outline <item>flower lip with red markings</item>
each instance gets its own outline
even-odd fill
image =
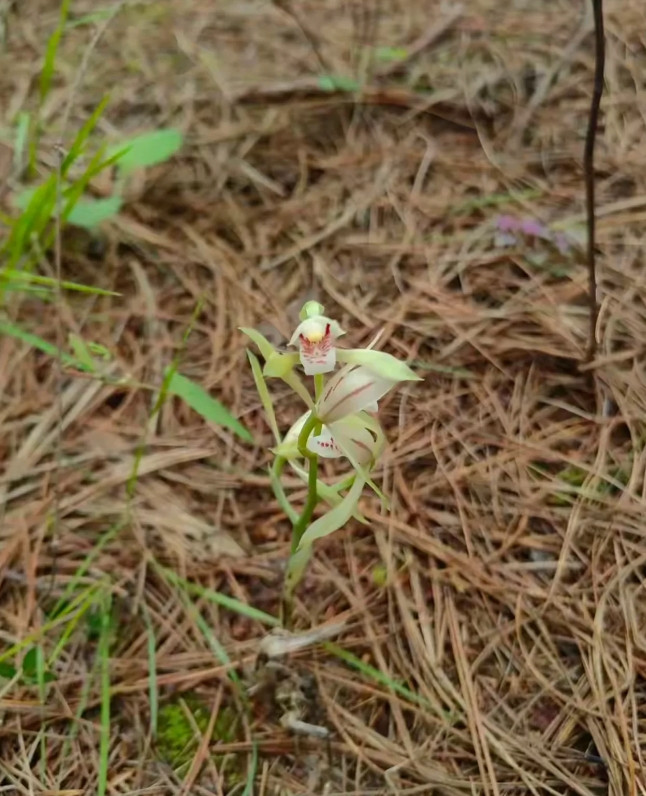
[[[385,441],[382,429],[375,419],[364,413],[360,413],[323,426],[318,435],[311,435],[307,441],[307,449],[322,458],[333,459],[345,457],[361,465],[372,466],[382,451]],[[300,454],[298,448],[298,437],[310,413],[306,412],[291,427],[276,452],[288,459],[298,458]]]
[[[300,360],[306,375],[317,375],[333,371],[336,365],[336,339],[344,333],[337,322],[322,315],[314,315],[303,319],[294,332],[289,342],[292,346],[298,346]]]

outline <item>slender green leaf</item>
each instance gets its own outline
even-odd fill
[[[199,385],[178,373],[174,371],[168,385],[168,392],[179,397],[206,420],[228,428],[235,432],[238,436],[247,441],[252,442],[253,438],[249,431],[234,417],[230,413],[220,402],[213,398]]]
[[[408,56],[408,50],[403,47],[382,46],[377,48],[375,52],[376,57],[379,61],[386,62],[396,62],[405,60]]]
[[[105,531],[94,544],[74,573],[67,584],[62,594],[49,615],[50,619],[55,619],[64,612],[67,601],[71,599],[72,595],[82,579],[94,562],[101,554],[106,545],[115,539],[126,524],[127,519],[121,519]]]
[[[59,288],[88,294],[106,296],[120,296],[117,292],[106,290],[96,287],[63,280],[59,284],[55,278],[44,276],[17,269],[5,268],[0,273],[0,283],[8,283],[6,287],[15,286],[16,289],[25,290],[32,286],[40,286],[48,291],[53,292]]]
[[[114,8],[107,8],[102,10],[82,15],[73,19],[68,21],[66,28],[71,29],[82,26],[104,21],[106,19],[110,18],[114,13]]]
[[[242,796],[253,796],[254,792],[254,785],[258,768],[259,756],[259,749],[257,740],[254,738],[251,739],[251,759],[249,764],[245,786]]]
[[[36,642],[47,634],[54,628],[68,620],[68,617],[72,616],[80,605],[82,610],[85,603],[88,599],[92,599],[94,595],[99,588],[99,584],[91,584],[86,590],[69,602],[62,610],[59,616],[52,620],[42,625],[35,631],[27,635],[26,637],[0,652],[0,662],[5,661],[10,658],[14,658],[19,652]]]
[[[173,571],[155,563],[155,567],[166,580],[181,588],[206,600],[233,612],[267,625],[276,626],[280,625],[280,621],[275,617],[232,597],[191,582],[182,578]]]
[[[33,348],[35,348],[55,358],[59,358],[59,350],[57,346],[34,334],[25,331],[11,322],[4,321],[0,321],[0,334],[5,334],[21,341]],[[87,370],[86,365],[81,361],[75,357],[61,351],[61,360],[64,365],[76,368],[83,371]]]
[[[353,78],[341,75],[321,75],[318,80],[318,85],[321,91],[334,92],[340,91],[347,92],[358,92],[360,89],[360,84]]]
[[[267,388],[266,384],[258,358],[251,352],[247,350],[247,355],[251,366],[256,388],[264,410],[265,416],[274,436],[277,445],[281,444],[281,439],[270,394]]]
[[[55,68],[55,63],[59,45],[66,23],[70,4],[70,0],[62,0],[59,12],[59,20],[56,28],[50,37],[46,48],[45,59],[40,79],[40,102],[43,103],[48,96]]]
[[[98,796],[104,796],[107,790],[110,740],[110,710],[111,706],[110,689],[110,663],[109,650],[110,644],[111,602],[109,593],[103,601],[103,620],[98,645],[98,655],[100,662],[100,726],[99,763],[97,792]]]
[[[144,617],[147,628],[148,677],[149,683],[150,730],[152,738],[155,738],[157,734],[159,710],[157,677],[156,652],[156,639],[153,625],[150,618],[148,610],[144,603],[143,608]]]
[[[61,177],[65,177],[70,168],[80,155],[86,142],[102,115],[109,101],[109,95],[105,95],[90,116],[84,123],[78,131],[67,154],[63,160],[61,167]]]
[[[16,133],[14,148],[14,169],[19,176],[22,173],[24,165],[24,157],[28,147],[29,133],[31,125],[31,116],[28,112],[22,111],[18,114],[17,120]]]
[[[325,649],[336,657],[345,662],[371,679],[385,686],[394,692],[402,696],[412,703],[427,708],[432,708],[431,704],[425,699],[411,690],[401,683],[382,672],[336,644],[332,642],[324,642],[323,645]]]

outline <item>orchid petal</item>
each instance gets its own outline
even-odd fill
[[[350,451],[353,459],[361,465],[372,466],[376,458],[376,441],[375,437],[358,416],[352,416],[323,427],[328,430],[336,444],[337,455],[345,455],[342,451]]]
[[[370,477],[368,468],[366,468],[356,455],[356,450],[352,444],[348,444],[347,438],[337,436],[336,443],[343,454],[350,462],[357,475],[371,488],[380,499],[384,507],[389,506],[389,500]],[[374,458],[369,464],[374,464]]]
[[[310,525],[301,538],[296,554],[309,549],[315,540],[326,536],[340,529],[351,517],[357,506],[366,481],[358,476],[348,492],[340,503]]]
[[[323,426],[319,435],[310,435],[307,441],[307,449],[316,454],[322,458],[338,458],[343,456],[335,441],[335,438],[327,426]]]
[[[342,362],[350,364],[363,366],[368,368],[380,377],[388,379],[394,382],[407,381],[418,381],[422,378],[417,376],[406,363],[385,352],[366,349],[337,349],[337,359]]]
[[[290,338],[289,345],[296,346],[301,335],[318,342],[325,335],[327,326],[329,326],[329,331],[334,339],[346,334],[337,321],[322,315],[316,315],[307,317],[301,321]]]
[[[290,428],[285,435],[283,440],[272,452],[276,455],[288,460],[290,460],[301,457],[298,447],[298,439],[301,431],[308,417],[310,416],[310,412],[305,412]]]
[[[328,383],[316,409],[317,416],[324,423],[328,424],[371,407],[393,387],[397,384],[397,380],[383,377],[366,367],[350,365],[337,372]]]

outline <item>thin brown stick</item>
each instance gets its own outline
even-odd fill
[[[592,0],[595,34],[595,62],[594,83],[584,150],[584,168],[588,238],[587,247],[587,262],[589,286],[589,337],[586,361],[591,362],[594,358],[597,350],[596,331],[598,315],[597,282],[595,251],[595,191],[594,152],[600,107],[604,81],[605,53],[605,45],[602,0]]]

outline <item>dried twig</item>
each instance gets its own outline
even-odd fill
[[[595,192],[594,151],[600,106],[603,90],[605,58],[605,45],[602,0],[592,0],[595,35],[595,67],[593,93],[589,116],[584,153],[584,166],[588,238],[587,245],[587,262],[589,285],[589,336],[586,362],[594,360],[597,348],[596,329],[598,314],[597,281],[595,253]]]

